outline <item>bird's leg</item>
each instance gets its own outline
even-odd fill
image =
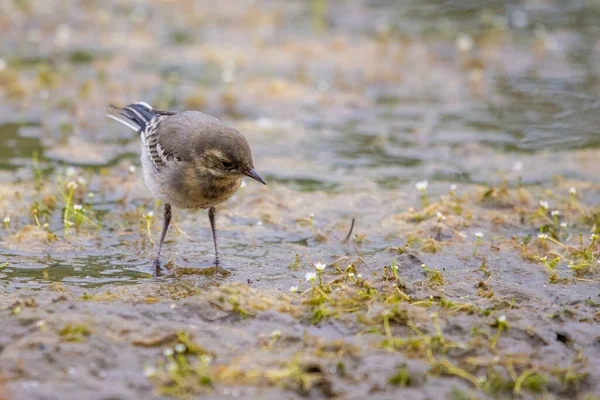
[[[158,275],[160,267],[160,257],[162,246],[166,236],[170,223],[172,215],[171,212],[171,206],[165,202],[164,206],[163,221],[163,225],[161,234],[160,239],[158,244],[155,258],[153,264],[155,270],[155,274]]]
[[[216,208],[214,207],[210,207],[208,213],[210,223],[211,227],[214,245],[215,251],[215,265],[216,267],[220,267],[220,258],[218,250],[217,241],[217,236],[216,231],[215,220]]]

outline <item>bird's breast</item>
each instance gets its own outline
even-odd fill
[[[186,208],[206,208],[214,206],[229,199],[237,191],[241,184],[242,178],[222,177],[218,177],[208,174],[188,173],[179,188],[178,202],[186,204]]]
[[[241,178],[237,178],[233,179],[229,178],[221,178],[219,179],[211,179],[207,180],[206,185],[202,190],[203,196],[207,199],[224,201],[231,197],[238,189],[241,184]]]

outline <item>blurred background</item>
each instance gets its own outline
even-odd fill
[[[65,223],[59,210],[65,196],[64,182],[81,177],[75,201],[87,204],[92,222],[103,218],[106,224],[94,238],[98,252],[75,258],[54,248],[24,249],[22,244],[4,244],[12,267],[2,273],[15,277],[19,266],[39,277],[47,266],[66,268],[61,276],[73,274],[72,264],[87,270],[78,275],[97,278],[98,264],[144,272],[146,265],[136,258],[148,254],[149,243],[140,245],[135,256],[124,255],[121,246],[143,236],[148,210],[161,210],[148,197],[139,174],[139,143],[135,134],[104,116],[106,106],[143,100],[160,109],[197,109],[215,115],[242,131],[252,146],[257,168],[270,184],[263,192],[249,183],[246,199],[234,198],[223,239],[245,259],[263,257],[266,253],[244,247],[246,243],[313,243],[311,214],[324,226],[347,228],[351,216],[363,215],[362,228],[372,233],[365,251],[376,252],[392,244],[388,239],[398,231],[380,224],[385,213],[395,211],[399,200],[419,205],[415,182],[428,180],[431,193],[447,192],[450,185],[494,184],[504,181],[546,185],[557,175],[596,183],[598,153],[600,46],[600,1],[524,1],[246,0],[227,2],[179,0],[175,1],[3,0],[0,6],[0,181],[4,184],[0,213],[11,217],[12,232],[34,222],[32,210],[39,212],[40,224],[62,232]],[[180,247],[172,248],[182,259],[211,250],[204,219],[183,214],[184,228],[202,244],[186,245],[188,238],[175,239]],[[279,254],[287,261],[295,251],[284,246]],[[103,236],[113,248],[96,241]]]

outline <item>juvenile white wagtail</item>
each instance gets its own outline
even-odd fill
[[[215,223],[216,205],[230,198],[239,189],[243,177],[247,176],[265,185],[267,184],[255,170],[249,145],[241,133],[234,129],[225,125],[218,119],[198,111],[173,112],[156,110],[146,103],[140,102],[121,108],[111,106],[117,115],[106,115],[141,134],[141,161],[145,182],[152,195],[164,202],[164,218],[162,230],[153,265],[158,275],[160,268],[160,253],[171,219],[171,206],[188,209],[207,208],[213,237],[215,252],[215,266],[220,266]]]

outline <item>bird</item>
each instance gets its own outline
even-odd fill
[[[164,203],[162,232],[156,249],[153,265],[155,275],[160,275],[161,263],[161,251],[172,217],[172,206],[181,209],[207,209],[215,251],[214,266],[221,268],[216,229],[216,206],[233,196],[240,186],[243,178],[248,177],[265,185],[267,184],[255,169],[250,147],[243,135],[237,130],[223,123],[219,119],[199,111],[164,111],[155,109],[146,102],[137,102],[122,108],[112,105],[107,116],[138,132],[141,138],[141,162],[144,180],[151,194]]]

